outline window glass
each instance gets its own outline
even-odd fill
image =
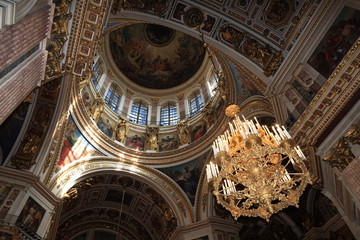
[[[109,107],[111,110],[118,114],[120,112],[119,105],[120,105],[121,93],[120,89],[116,84],[112,83],[105,97],[105,102]]]
[[[189,99],[189,101],[190,117],[191,117],[200,112],[203,106],[203,100],[201,96],[200,91],[197,91],[193,93]]]
[[[139,101],[134,101],[134,103],[132,105],[130,114],[129,119],[132,122],[143,125],[147,125],[148,110],[148,106],[143,102],[141,100]]]
[[[175,125],[177,122],[177,110],[176,103],[172,102],[165,103],[167,104],[162,105],[160,113],[160,126],[164,126]]]
[[[95,87],[95,88],[98,92],[100,89],[99,82],[101,77],[103,73],[103,72],[100,66],[99,62],[96,62],[93,66],[92,71],[93,69],[93,74],[91,78],[92,82]]]

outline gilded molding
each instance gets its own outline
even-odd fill
[[[358,39],[327,81],[319,91],[291,129],[291,133],[295,138],[296,141],[300,141],[301,144],[308,142],[312,145],[314,145],[323,132],[340,111],[357,91],[360,83],[360,74],[359,69],[355,67],[357,63],[354,59],[355,57],[360,58],[359,48],[360,50],[360,37]],[[307,135],[306,140],[296,135],[302,131]],[[347,74],[343,74],[346,70],[355,68],[357,70],[353,70],[351,75]],[[313,122],[314,127],[309,127],[309,124],[305,125],[306,122]],[[316,126],[316,132],[312,129]]]
[[[330,153],[323,158],[323,160],[329,163],[329,164],[332,168],[336,167],[341,171],[343,171],[355,158],[355,156],[351,150],[351,145],[349,144],[355,144],[360,145],[360,119],[356,124],[352,125],[351,129],[347,132],[339,139],[335,148],[331,148]]]

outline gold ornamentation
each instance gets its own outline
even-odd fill
[[[144,148],[146,150],[157,150],[158,146],[158,137],[159,127],[157,126],[147,126],[146,131],[146,140]]]
[[[203,119],[205,122],[207,130],[208,129],[210,128],[210,127],[216,120],[215,110],[214,107],[211,106],[210,103],[207,103],[202,110]]]
[[[324,157],[323,160],[328,162],[332,168],[336,167],[341,171],[342,171],[353,161],[355,157],[351,150],[351,148],[347,142],[346,141],[344,137],[342,137],[338,142],[337,146],[336,147],[331,149],[330,151],[331,153]]]
[[[329,162],[330,166],[332,167],[336,167],[341,171],[342,171],[355,159],[355,155],[352,153],[350,143],[353,144],[360,144],[360,120],[359,122],[353,125],[351,129],[340,138],[335,148],[331,148],[330,153],[331,154],[329,154],[323,158],[323,160]]]
[[[179,140],[179,143],[180,145],[189,144],[191,143],[191,133],[188,124],[188,119],[180,121],[177,125],[177,132]]]
[[[61,0],[57,1],[54,12],[54,16],[52,25],[51,38],[50,42],[47,47],[48,53],[46,68],[45,73],[46,71],[46,78],[44,82],[45,83],[59,76],[61,73],[60,61],[65,58],[65,54],[61,52],[65,43],[68,39],[68,22],[72,17],[72,15],[69,11],[68,13],[72,0]]]
[[[124,143],[126,137],[129,130],[129,121],[126,119],[120,116],[119,115],[119,119],[116,126],[115,135],[115,139],[120,142],[123,143]]]
[[[214,190],[213,192],[216,197],[218,203],[228,210],[236,220],[240,216],[262,217],[268,221],[271,215],[291,205],[298,206],[299,198],[305,189],[306,185],[311,182],[308,172],[303,161],[305,157],[300,148],[294,141],[284,127],[277,126],[272,128],[272,132],[267,126],[261,126],[255,118],[255,122],[247,120],[241,121],[237,115],[234,120],[229,123],[229,130],[215,140],[213,144],[214,159],[207,167],[207,178]]]
[[[167,1],[159,0],[148,1],[146,0],[126,0],[128,1],[115,0],[113,3],[111,11],[112,11],[113,15],[122,10],[127,10],[134,11],[143,12],[156,15],[161,16],[165,14],[168,8],[167,3]]]
[[[352,144],[360,144],[360,119],[359,122],[356,124],[352,125],[352,128],[345,134],[343,136],[346,140],[348,142]]]
[[[232,118],[239,114],[240,113],[240,109],[238,105],[234,104],[229,106],[228,106],[225,111],[226,116],[230,118]]]
[[[42,142],[47,132],[54,110],[54,108],[49,106],[46,104],[42,104],[37,106],[33,115],[30,123],[26,133],[15,156],[12,158],[12,162],[17,168],[24,169],[30,169],[36,162],[37,155],[42,146]]]
[[[259,65],[263,69],[266,76],[270,76],[274,75],[277,70],[280,66],[284,58],[281,51],[275,51],[270,45],[262,43],[249,36],[249,34],[241,32],[241,31],[231,26],[227,25],[221,29],[219,33],[221,38],[225,41],[232,45],[234,49],[245,56],[252,61]]]
[[[91,109],[90,110],[91,115],[95,122],[98,120],[103,113],[104,111],[105,102],[103,98],[98,94],[92,105]]]

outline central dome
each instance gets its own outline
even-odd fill
[[[140,23],[142,24],[135,24],[124,27],[111,32],[109,37],[111,53],[114,61],[122,73],[130,80],[143,87],[154,89],[168,89],[179,85],[185,82],[195,74],[200,67],[203,61],[205,53],[205,49],[202,42],[184,33],[160,25]]]

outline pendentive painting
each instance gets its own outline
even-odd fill
[[[67,127],[65,134],[63,145],[57,165],[57,171],[58,171],[65,166],[70,163],[81,158],[87,157],[91,156],[96,155],[96,151],[94,147],[87,141],[76,126],[71,116],[70,116],[68,120]]]
[[[135,150],[142,151],[144,150],[144,143],[145,139],[142,135],[134,133],[130,133],[126,138],[125,146],[126,146]]]
[[[177,183],[183,190],[188,197],[192,204],[194,204],[196,193],[197,188],[200,176],[207,156],[208,156],[208,152],[187,163],[171,167],[158,169],[162,172],[167,175]]]
[[[113,130],[112,123],[107,117],[100,117],[98,121],[97,122],[97,126],[104,134],[110,138],[112,138],[113,134]]]
[[[309,59],[308,64],[310,65],[326,78],[329,78],[332,73],[354,43],[360,35],[360,11],[349,7],[344,7],[344,8],[337,17]]]
[[[45,209],[33,199],[29,197],[17,220],[16,225],[29,230],[35,233],[36,233],[43,217],[45,213]]]
[[[226,61],[229,67],[231,74],[231,75],[234,80],[237,96],[237,104],[240,104],[248,98],[255,95],[262,95],[262,94],[248,79],[248,77],[244,76],[244,73],[237,68],[229,59],[228,61]]]
[[[161,136],[159,142],[159,150],[160,152],[165,151],[174,150],[172,149],[177,149],[179,145],[179,143],[176,135],[164,135],[166,136]]]

